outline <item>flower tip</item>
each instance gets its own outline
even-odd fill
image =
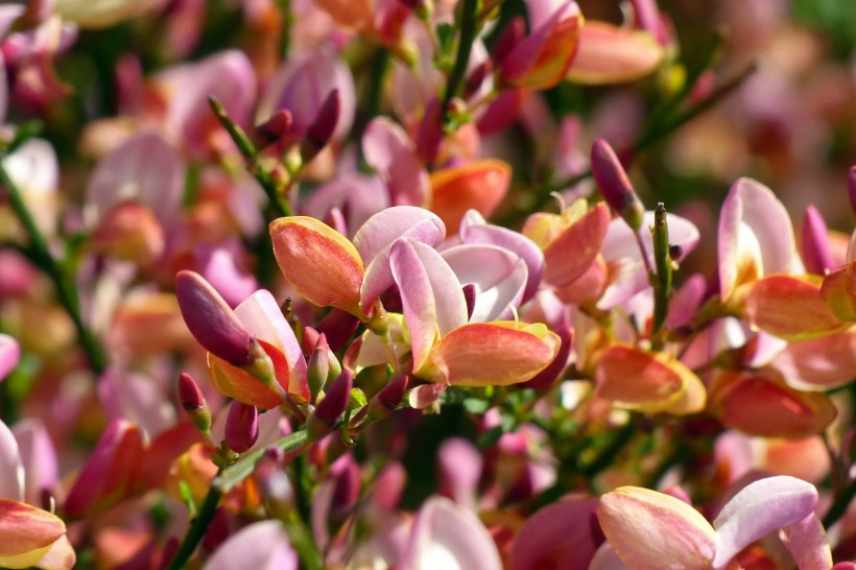
[[[328,144],[334,133],[339,120],[341,104],[341,97],[338,88],[334,88],[328,94],[312,123],[307,130],[302,148],[303,162],[308,162],[313,158]]]
[[[806,208],[803,220],[801,245],[803,260],[809,272],[823,276],[833,265],[833,261],[827,226],[821,213],[814,205],[810,205]]]
[[[848,174],[848,194],[850,201],[851,206],[855,214],[856,212],[856,164],[850,167]]]
[[[267,144],[273,144],[281,142],[288,135],[294,134],[293,128],[294,122],[292,113],[288,109],[283,109],[278,111],[265,121],[256,126],[256,133],[263,142]]]
[[[606,201],[635,231],[641,227],[644,207],[635,192],[622,163],[609,143],[603,139],[596,139],[593,144],[591,150],[591,166],[592,174],[602,195]]]
[[[324,397],[318,405],[310,421],[309,430],[321,433],[331,430],[347,406],[353,384],[354,377],[352,372],[347,369],[343,369],[342,373],[333,381]]]
[[[237,453],[241,453],[250,449],[255,443],[259,434],[259,424],[258,409],[254,406],[241,403],[237,401],[233,401],[229,409],[225,429],[225,441],[229,448]]]
[[[178,387],[180,402],[184,410],[191,412],[203,407],[206,405],[205,399],[197,383],[191,375],[183,371],[179,376]]]

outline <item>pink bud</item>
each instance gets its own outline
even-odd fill
[[[305,162],[309,162],[313,158],[327,145],[333,135],[339,120],[341,102],[338,87],[330,91],[321,107],[307,130],[301,149],[301,153]]]
[[[241,453],[251,448],[255,443],[259,434],[258,410],[255,406],[247,405],[237,401],[233,401],[230,406],[225,427],[225,439],[226,443],[230,449],[236,452]]]
[[[524,19],[519,16],[511,20],[503,30],[495,44],[491,55],[494,62],[497,66],[501,66],[503,61],[522,40],[526,34],[526,25]]]
[[[808,271],[814,274],[824,275],[834,264],[831,251],[827,226],[822,215],[815,206],[809,205],[805,211],[803,222],[801,247],[803,260]]]
[[[848,174],[848,194],[853,211],[856,212],[856,165],[850,167]]]
[[[276,112],[268,119],[256,127],[256,131],[260,139],[267,144],[275,144],[280,143],[285,146],[293,142],[293,138],[297,133],[294,125],[293,116],[289,110],[284,109]]]
[[[464,87],[463,95],[464,99],[468,99],[477,93],[491,72],[493,68],[490,60],[486,60],[477,66],[472,71],[467,78]]]
[[[339,458],[331,465],[330,472],[335,482],[332,506],[335,513],[343,514],[347,514],[354,505],[359,497],[360,489],[360,481],[361,477],[359,464],[354,459],[353,455],[349,453]]]
[[[388,384],[376,396],[377,400],[386,410],[391,411],[395,409],[403,399],[408,387],[410,379],[410,375],[401,374],[392,378]]]
[[[205,406],[206,402],[204,397],[196,381],[187,372],[182,372],[179,377],[178,387],[180,402],[184,410],[190,412],[197,410]]]
[[[188,328],[199,343],[211,353],[236,366],[245,366],[253,363],[253,339],[218,292],[198,273],[185,270],[179,272],[176,277],[176,293],[181,313]]]
[[[477,292],[475,284],[471,283],[466,283],[462,288],[467,308],[467,315],[468,319],[472,317],[473,311],[475,307]]]
[[[335,425],[338,419],[346,409],[353,384],[353,374],[349,369],[344,369],[337,379],[331,385],[325,396],[317,406],[313,415],[309,421],[309,430],[318,434],[330,431]]]
[[[644,207],[638,198],[620,160],[610,145],[603,139],[598,139],[592,144],[591,155],[591,167],[593,175],[600,191],[606,201],[628,224],[632,229],[637,230],[641,227]]]

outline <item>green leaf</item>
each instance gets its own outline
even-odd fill
[[[263,457],[268,449],[262,448],[246,453],[232,465],[223,470],[221,474],[212,483],[223,492],[227,492],[252,474],[258,461]],[[275,448],[286,452],[293,451],[301,447],[309,441],[307,430],[300,430],[282,438],[268,448],[271,449]]]

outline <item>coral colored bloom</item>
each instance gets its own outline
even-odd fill
[[[66,538],[66,525],[60,518],[53,514],[27,504],[7,499],[0,498],[0,566],[5,568],[20,569],[34,566],[48,570],[68,570],[73,567],[75,560],[74,552]]]
[[[431,191],[427,206],[442,219],[449,233],[456,233],[467,210],[474,209],[484,216],[489,217],[499,205],[509,188],[511,170],[508,164],[498,160],[487,159],[477,161],[461,166],[435,171],[430,178]]]
[[[567,79],[574,82],[592,85],[609,84],[634,81],[652,73],[658,67],[664,56],[664,49],[650,33],[616,26],[605,22],[588,21],[581,29],[577,53],[567,73]]]

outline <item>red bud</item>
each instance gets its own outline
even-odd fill
[[[236,452],[241,453],[248,450],[254,445],[258,437],[259,432],[258,411],[255,406],[247,405],[237,401],[233,401],[230,406],[228,413],[225,429],[225,439],[226,443],[230,449]]]

